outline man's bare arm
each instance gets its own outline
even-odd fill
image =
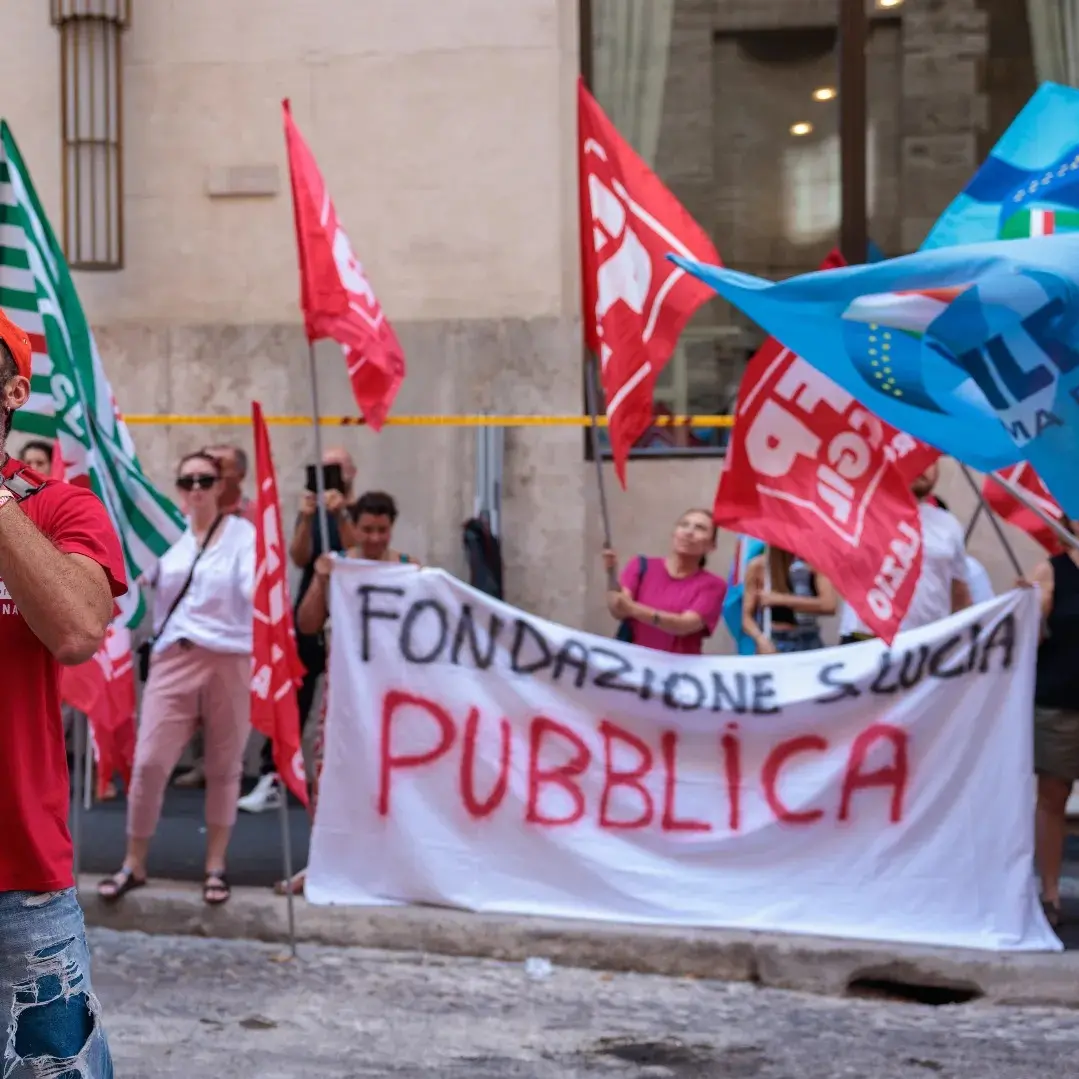
[[[103,642],[111,619],[114,605],[108,578],[102,566],[84,555],[61,553],[13,501],[0,507],[0,576],[32,632],[62,665],[76,665],[92,658]]]

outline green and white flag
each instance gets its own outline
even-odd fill
[[[63,252],[48,222],[8,125],[0,120],[0,307],[29,336],[33,352],[32,394],[29,403],[15,414],[14,429],[53,440],[62,454],[68,482],[91,487],[106,506],[122,543],[129,584],[129,594],[119,601],[125,625],[135,627],[146,611],[139,589],[133,585],[181,535],[184,527],[183,517],[173,503],[153,486],[141,469],[130,434],[119,413],[92,334],[78,298]]]

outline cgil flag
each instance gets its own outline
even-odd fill
[[[251,699],[251,722],[254,728],[272,740],[275,769],[286,786],[305,806],[308,802],[306,778],[303,759],[297,690],[306,672],[299,659],[287,578],[287,569],[279,500],[270,442],[260,403],[253,401],[252,412],[257,486],[256,569],[253,610],[253,643]]]
[[[183,532],[183,517],[170,500],[157,490],[141,469],[131,437],[118,409],[62,251],[49,224],[8,124],[0,121],[0,306],[29,337],[34,355],[29,404],[15,414],[14,429],[54,440],[54,455],[60,453],[68,482],[90,488],[104,503],[121,542],[129,582],[146,573]],[[132,588],[118,602],[123,623],[134,628],[146,612],[139,588]]]
[[[1063,552],[1063,546],[1057,535],[1032,509],[1020,502],[988,475],[983,481],[982,496],[990,509],[1007,522],[1027,533],[1052,556]],[[1028,499],[1054,521],[1062,522],[1063,513],[1034,470],[1024,462],[1000,473],[1001,477],[1023,491]]]
[[[981,471],[994,471],[1025,461],[1033,466],[1067,513],[1079,516],[1079,474],[1073,463],[1079,454],[1079,234],[1058,234],[1034,238],[929,250],[876,264],[820,271],[777,283],[673,256],[672,260],[703,280],[889,424]]]
[[[619,482],[625,487],[625,466],[630,449],[653,422],[653,394],[657,377],[669,359],[687,322],[701,305],[711,298],[711,290],[664,259],[672,249],[691,259],[720,261],[712,241],[618,132],[580,80],[578,89],[580,231],[585,342],[599,361],[611,449]]]
[[[407,372],[403,350],[339,221],[316,160],[293,120],[287,99],[282,105],[294,210],[301,290],[301,303],[309,342],[329,337],[342,347],[355,400],[367,424],[380,431]]]

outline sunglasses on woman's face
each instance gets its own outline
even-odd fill
[[[217,481],[217,477],[209,474],[191,474],[178,477],[176,483],[179,489],[189,492],[196,489],[205,490],[212,488]]]

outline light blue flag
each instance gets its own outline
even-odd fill
[[[887,422],[982,471],[994,471],[1025,459],[1030,462],[1069,516],[1079,516],[1079,233],[928,250],[880,263],[815,272],[779,283],[669,255]]]
[[[990,156],[937,222],[922,247],[926,249],[1019,238],[1079,230],[1079,89],[1044,82],[993,148]]]
[[[748,562],[765,550],[766,545],[760,540],[739,534],[731,569],[727,579],[728,587],[723,606],[723,619],[736,645],[740,655],[756,655],[756,642],[743,630],[742,615],[745,573]]]

